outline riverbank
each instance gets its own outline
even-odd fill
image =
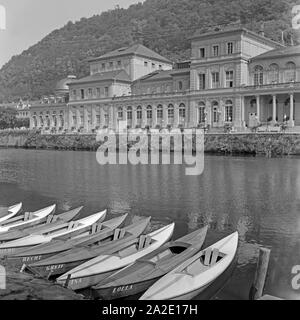
[[[0,300],[82,300],[83,296],[79,295],[72,291],[64,288],[49,281],[39,278],[33,276],[28,274],[22,273],[10,263],[6,260],[0,258],[0,265],[4,266],[6,270],[6,290],[0,290]]]
[[[300,135],[289,133],[247,133],[243,134],[205,134],[204,145],[205,152],[210,153],[231,155],[232,154],[259,155],[264,155],[270,157],[290,155],[300,155]],[[93,151],[97,150],[102,143],[96,140],[96,134],[52,135],[46,135],[27,131],[23,132],[0,133],[0,147],[12,147],[34,149],[70,150],[88,150]],[[130,141],[127,145],[131,146],[135,143]],[[195,148],[195,142],[192,147]]]

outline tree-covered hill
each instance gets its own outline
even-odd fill
[[[83,18],[76,23],[68,22],[63,28],[55,30],[35,45],[26,50],[21,54],[12,58],[0,71],[0,103],[21,99],[35,99],[44,94],[52,93],[56,81],[70,74],[76,74],[79,78],[88,74],[88,68],[87,57],[98,56],[111,50],[138,42],[143,44],[172,60],[188,59],[190,55],[190,38],[196,31],[215,25],[231,23],[238,20],[251,30],[259,31],[263,21],[266,36],[280,41],[283,29],[286,43],[291,43],[291,8],[298,0],[147,0],[144,2],[133,5],[126,9],[117,8],[89,18]]]

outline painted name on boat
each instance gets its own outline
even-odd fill
[[[126,285],[128,286],[117,287],[113,289],[112,293],[116,293],[126,291],[131,290],[133,289],[133,285]]]

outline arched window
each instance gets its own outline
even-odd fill
[[[128,120],[132,120],[132,107],[130,106],[128,107],[127,108],[127,118]]]
[[[219,111],[218,107],[219,105],[217,101],[215,101],[212,103],[213,117],[213,121],[214,123],[219,122]]]
[[[140,120],[142,119],[142,108],[143,107],[139,106],[137,108],[137,119]]]
[[[232,122],[233,118],[233,105],[231,100],[227,100],[225,104],[225,122]]]
[[[168,119],[170,120],[174,119],[174,107],[171,103],[168,107]]]
[[[123,111],[122,107],[119,107],[118,110],[118,119],[123,119]]]
[[[295,63],[291,62],[289,62],[286,64],[285,77],[285,81],[287,82],[291,82],[296,81],[296,67]]]
[[[258,65],[254,69],[254,85],[263,85],[263,67]]]
[[[181,119],[185,119],[186,115],[186,109],[185,104],[181,103],[183,104],[180,104],[179,109],[179,116]]]
[[[163,109],[162,105],[158,105],[157,108],[157,117],[158,119],[162,119],[163,117]]]
[[[150,106],[147,106],[147,119],[152,119],[152,106],[148,105]]]
[[[277,64],[274,63],[270,65],[270,69],[269,74],[270,83],[278,83],[279,81],[279,68]]]
[[[205,110],[205,104],[204,102],[200,102],[199,104],[198,113],[198,123],[205,123],[206,119]]]

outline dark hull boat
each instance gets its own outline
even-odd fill
[[[9,231],[2,234],[0,232],[0,243],[1,243],[18,239],[29,235],[36,234],[41,234],[45,232],[50,228],[54,227],[59,226],[74,219],[79,213],[82,209],[84,207],[81,207],[62,213],[58,215],[50,215],[47,217],[47,221],[36,226],[30,227],[26,227],[15,230]]]
[[[128,244],[120,250],[114,252],[113,254],[105,252],[96,256],[96,257],[80,265],[59,277],[56,282],[65,286],[73,290],[81,290],[92,286],[98,283],[115,272],[133,263],[137,260],[149,254],[157,249],[167,242],[172,236],[175,224],[173,223],[149,234],[141,236]]]
[[[124,298],[132,295],[136,295],[145,291],[160,278],[181,263],[190,258],[200,250],[204,242],[208,227],[206,226],[172,242],[168,243],[139,260],[118,272],[115,273],[91,289],[90,293],[95,298],[109,300]]]
[[[37,275],[45,277],[56,277],[81,264],[105,252],[115,252],[127,246],[130,242],[136,241],[137,237],[143,233],[149,224],[151,217],[145,218],[128,226],[123,229],[117,229],[106,235],[105,241],[102,241],[96,236],[84,242],[69,250],[60,253],[46,259],[23,266],[22,269],[28,270]]]
[[[68,250],[77,246],[87,246],[91,242],[103,241],[114,234],[114,230],[123,224],[128,214],[125,215],[109,220],[99,224],[95,224],[90,227],[90,229],[81,234],[71,238],[65,239],[65,237],[61,237],[52,240],[48,243],[41,244],[29,249],[25,249],[6,258],[9,260],[13,262],[15,265],[20,266],[23,264],[28,264],[42,260],[53,256],[57,254]]]

